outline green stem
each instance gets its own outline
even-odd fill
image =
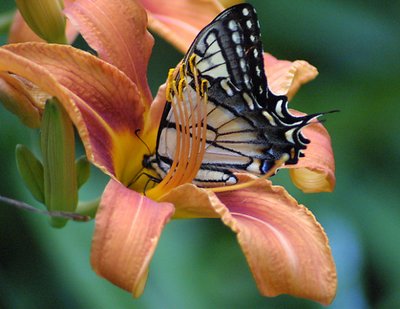
[[[48,211],[39,209],[24,202],[5,197],[0,195],[0,203],[6,204],[17,208],[25,210],[30,212],[37,213],[49,216],[53,218],[60,218],[72,220],[77,221],[89,221],[91,218],[88,216],[75,213],[66,212],[60,211]]]

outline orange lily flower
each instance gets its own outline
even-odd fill
[[[151,259],[164,226],[172,218],[219,218],[236,233],[240,245],[246,257],[260,292],[268,297],[285,293],[328,304],[333,300],[336,289],[336,271],[327,238],[322,228],[310,211],[298,203],[281,187],[272,185],[269,180],[259,179],[250,187],[234,191],[217,193],[188,183],[180,184],[171,190],[159,193],[153,200],[127,187],[142,168],[142,157],[149,152],[135,133],[140,130],[142,138],[151,150],[155,150],[155,141],[160,117],[165,101],[165,87],[161,87],[157,96],[153,101],[146,79],[147,65],[154,39],[146,30],[147,20],[146,13],[137,1],[77,0],[64,10],[68,18],[79,30],[89,44],[98,52],[99,58],[69,46],[40,43],[24,43],[0,47],[0,76],[3,86],[0,90],[7,99],[8,107],[32,126],[38,123],[43,109],[43,97],[39,93],[57,97],[71,118],[83,142],[89,160],[112,178],[104,191],[96,217],[96,225],[92,248],[91,261],[95,272],[138,297],[143,292]],[[328,133],[321,124],[311,124],[303,132],[312,141],[298,165],[294,166],[291,174],[297,186],[311,192],[332,190],[334,185],[334,162]],[[302,82],[317,74],[315,68],[303,61],[283,62],[265,54],[268,79],[273,90],[280,93],[289,93],[292,97]],[[179,47],[185,49],[196,33],[192,32]],[[156,13],[150,13],[151,25],[156,29]],[[246,181],[257,177],[241,173],[240,180]],[[213,10],[210,19],[194,26],[198,30],[215,16]],[[150,1],[142,1],[145,7],[151,12]],[[202,1],[193,1],[194,6]],[[191,18],[186,21],[191,25]]]

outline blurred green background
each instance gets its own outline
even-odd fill
[[[334,193],[318,194],[303,194],[291,184],[286,173],[282,171],[273,181],[284,185],[297,200],[310,208],[324,227],[329,237],[337,267],[339,283],[336,299],[329,308],[400,308],[400,217],[399,192],[400,140],[399,136],[400,98],[400,21],[398,17],[400,2],[396,1],[268,1],[250,1],[258,9],[265,49],[281,59],[305,59],[316,66],[321,74],[317,79],[303,88],[290,105],[305,112],[313,112],[340,109],[340,113],[329,115],[325,124],[331,135],[337,163],[337,186]],[[0,203],[0,308],[268,308],[322,308],[319,304],[287,296],[265,298],[260,296],[233,233],[217,220],[174,221],[167,225],[152,262],[147,287],[142,297],[136,301],[126,292],[95,275],[90,266],[89,255],[94,223],[69,223],[66,228],[59,230],[51,228],[46,217],[21,211]],[[0,105],[0,194],[35,204],[18,175],[14,157],[15,146],[19,143],[34,146],[37,142],[37,134],[23,127],[15,117]],[[150,65],[149,78],[153,91],[165,80],[168,69],[176,64],[182,56],[169,45],[157,38]],[[81,192],[81,199],[87,199],[100,195],[108,178],[94,169],[91,179]],[[13,1],[1,0],[0,13],[10,12],[15,6]],[[1,44],[6,43],[6,33],[2,27]]]

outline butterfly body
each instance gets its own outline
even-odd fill
[[[283,154],[289,154],[288,164],[295,164],[308,142],[299,131],[316,115],[300,117],[292,116],[287,109],[287,97],[275,95],[268,89],[264,68],[262,44],[260,38],[259,23],[254,8],[248,4],[240,4],[225,10],[200,32],[189,49],[183,60],[185,69],[175,74],[176,83],[184,79],[182,96],[184,104],[181,114],[186,110],[191,112],[187,120],[192,122],[200,108],[194,98],[198,93],[198,80],[207,81],[207,90],[206,116],[200,121],[205,124],[205,151],[194,182],[200,186],[227,185],[236,183],[237,179],[233,172],[241,171],[256,174],[266,174]],[[184,130],[185,124],[174,113],[172,104],[167,102],[158,133],[156,154],[145,158],[144,166],[154,169],[161,179],[165,177],[172,165],[177,147],[177,130]],[[188,124],[185,129],[193,136],[199,125]],[[170,100],[176,99],[176,92]]]

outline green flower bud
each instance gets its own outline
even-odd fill
[[[77,183],[78,189],[80,189],[82,185],[86,183],[89,178],[90,174],[90,164],[86,157],[87,156],[82,156],[75,161],[77,176]]]
[[[16,0],[16,4],[24,19],[31,29],[39,36],[48,42],[66,44],[67,40],[65,34],[65,26],[66,22],[65,17],[62,11],[63,9],[63,0]]]
[[[43,166],[42,164],[29,149],[29,148],[23,145],[17,145],[16,150],[16,156],[17,166],[19,173],[30,191],[37,201],[44,203],[44,181]]]
[[[78,196],[78,191],[75,161],[75,145],[73,125],[68,115],[56,98],[46,100],[46,104],[42,120],[41,135],[41,146],[43,159],[44,181],[44,195],[46,208],[51,211],[57,211],[74,212],[77,206]],[[52,224],[57,227],[61,227],[66,224],[66,219],[52,218]]]

